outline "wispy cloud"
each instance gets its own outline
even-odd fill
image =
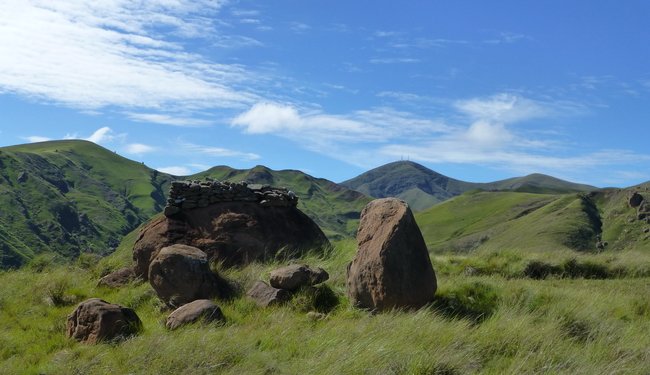
[[[64,104],[75,108],[90,109],[110,106],[152,108],[168,107],[193,108],[237,108],[254,101],[255,96],[237,86],[251,79],[252,74],[239,65],[216,63],[184,50],[183,39],[217,34],[213,20],[224,2],[207,0],[193,1],[186,0],[170,1],[161,0],[131,2],[114,0],[98,2],[48,2],[33,0],[0,2],[0,90],[41,100]]]
[[[42,136],[29,136],[25,137],[22,137],[22,138],[30,143],[43,142],[52,140],[51,138]]]
[[[202,145],[186,142],[179,142],[178,146],[185,151],[205,156],[221,158],[235,158],[249,161],[253,160],[257,160],[261,158],[259,154],[247,152],[243,152],[221,147],[210,146]]]
[[[129,154],[139,155],[156,151],[156,147],[151,146],[149,145],[138,143],[133,143],[131,144],[127,144],[124,149],[125,152]]]
[[[328,114],[317,111],[301,111],[292,105],[286,104],[262,102],[256,104],[249,110],[241,114],[232,120],[232,126],[243,128],[248,134],[274,134],[293,139],[313,148],[321,148],[325,149],[338,142],[356,143],[367,142],[382,142],[401,137],[418,137],[427,134],[445,132],[451,130],[445,125],[437,122],[419,118],[412,114],[398,111],[388,108],[375,108],[371,110],[363,110],[341,115]]]
[[[140,122],[146,122],[183,127],[199,127],[211,125],[211,121],[189,117],[178,117],[165,114],[153,113],[139,113],[127,112],[126,115],[132,120]]]
[[[421,61],[420,59],[414,58],[401,58],[397,57],[399,58],[375,58],[368,60],[372,64],[392,64],[413,63],[420,63]]]
[[[192,170],[189,168],[185,166],[169,166],[165,167],[160,167],[156,168],[158,171],[176,176],[186,176],[192,174]]]
[[[300,22],[291,22],[289,26],[291,30],[297,33],[303,33],[311,29],[311,26],[307,24]]]
[[[94,132],[88,137],[83,137],[78,135],[77,133],[67,134],[62,139],[80,139],[89,141],[98,144],[110,142],[118,138],[123,138],[127,135],[123,134],[115,134],[113,130],[109,127],[103,127],[98,129]]]

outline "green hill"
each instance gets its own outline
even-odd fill
[[[325,179],[316,178],[296,170],[284,170],[276,171],[263,166],[257,166],[251,169],[238,170],[225,166],[216,166],[207,171],[188,177],[188,179],[203,179],[207,177],[217,180],[227,180],[235,182],[244,181],[259,184],[266,184],[274,186],[285,187],[293,191],[299,198],[298,208],[312,218],[331,239],[338,239],[355,234],[360,212],[371,199],[360,193]]]
[[[596,252],[598,242],[607,242],[606,250],[650,249],[650,236],[645,232],[649,226],[646,221],[635,219],[636,211],[627,204],[631,189],[609,189],[591,193],[578,193],[553,195],[513,192],[468,192],[415,215],[429,248],[432,252],[459,252],[464,253],[477,250],[499,251],[504,250],[529,251],[565,250]]]
[[[396,197],[405,200],[414,210],[419,211],[426,209],[438,203],[472,190],[500,190],[537,193],[548,193],[553,194],[562,193],[592,191],[597,189],[592,186],[577,184],[540,174],[534,174],[488,183],[474,183],[457,180],[440,174],[414,162],[408,161],[398,161],[373,169],[354,178],[343,182],[341,184],[375,198]]]
[[[247,170],[236,170],[225,166],[213,168],[205,172],[186,177],[177,177],[158,172],[140,163],[127,159],[91,142],[75,140],[36,143],[0,148],[0,255],[0,268],[19,266],[40,253],[53,252],[68,258],[74,258],[85,252],[100,254],[110,254],[125,235],[163,209],[170,181],[177,178],[192,179],[208,178],[236,181],[247,180],[251,182],[288,187],[300,197],[299,208],[317,222],[328,236],[333,239],[354,235],[360,211],[370,198],[327,180],[315,178],[296,170],[274,171],[262,166]]]
[[[0,148],[0,268],[18,266],[39,253],[54,252],[66,257],[75,257],[84,252],[108,254],[118,245],[124,235],[161,210],[165,203],[164,194],[171,176],[155,171],[141,164],[122,157],[91,142],[75,140],[45,142]]]

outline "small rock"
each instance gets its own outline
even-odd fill
[[[645,233],[650,233],[650,228],[646,228],[642,231]]]
[[[66,330],[66,336],[85,343],[92,344],[102,341],[105,341],[128,337],[139,332],[142,326],[141,322],[134,310],[118,305],[109,303],[98,298],[92,298],[81,303],[67,319]]]
[[[125,285],[135,280],[136,276],[133,267],[126,267],[128,268],[123,268],[106,275],[99,280],[98,286],[103,286],[113,288],[117,288]]]
[[[271,285],[276,288],[289,290],[292,291],[296,290],[303,286],[313,286],[326,281],[329,277],[328,273],[323,269],[319,267],[313,269],[306,265],[290,265],[285,267],[271,271],[269,280]]]
[[[173,330],[183,325],[195,322],[201,319],[205,322],[211,322],[215,321],[224,322],[225,318],[220,308],[210,300],[205,299],[201,299],[186,304],[173,311],[168,317],[166,321],[166,327],[171,330]]]
[[[17,182],[22,183],[26,182],[28,178],[28,174],[24,171],[23,171],[19,173],[17,177]]]
[[[286,290],[282,289],[278,289],[271,286],[262,281],[257,281],[253,286],[247,293],[247,296],[254,300],[258,306],[263,307],[280,304],[287,301],[291,298],[291,294]]]

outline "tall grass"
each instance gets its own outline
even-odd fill
[[[461,261],[473,264],[497,262],[493,255],[478,254],[462,258],[433,257],[438,277],[439,297],[432,305],[417,311],[395,311],[378,314],[352,308],[345,294],[345,266],[354,254],[354,242],[339,243],[328,256],[311,255],[301,260],[311,265],[324,267],[332,276],[325,286],[339,301],[328,309],[325,319],[312,319],[305,313],[316,305],[305,295],[283,306],[261,309],[244,297],[218,302],[227,318],[226,325],[192,325],[170,332],[163,327],[168,313],[146,283],[135,283],[118,290],[97,287],[98,270],[87,270],[78,265],[56,265],[40,267],[40,273],[28,268],[0,273],[0,374],[67,374],[172,374],[181,373],[204,374],[454,374],[477,373],[565,373],[587,374],[608,373],[650,373],[650,279],[643,277],[596,280],[581,278],[550,278],[539,280],[498,273],[466,273]],[[142,334],[119,343],[86,345],[64,338],[65,318],[80,300],[98,297],[136,309],[144,325]],[[224,277],[236,280],[245,287],[258,278],[265,279],[276,264],[254,264],[246,267],[221,271]],[[531,259],[505,254],[504,269],[523,267]],[[622,253],[620,258],[592,258],[601,263],[633,266]],[[59,297],[59,303],[51,303],[53,289]]]

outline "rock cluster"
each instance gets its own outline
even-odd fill
[[[247,293],[248,297],[255,301],[258,306],[263,307],[280,304],[291,299],[292,293],[304,287],[311,287],[319,284],[329,279],[328,273],[323,269],[319,267],[315,268],[311,268],[307,265],[301,265],[297,264],[284,267],[271,271],[270,276],[270,285],[262,281],[256,281],[252,287]]]
[[[386,310],[394,308],[420,308],[433,300],[437,287],[436,277],[430,261],[427,248],[419,228],[408,205],[403,201],[393,198],[385,198],[372,201],[363,209],[357,236],[358,250],[352,262],[348,265],[347,280],[347,292],[354,306],[375,310]]]
[[[266,185],[247,184],[246,182],[237,183],[213,181],[175,181],[171,183],[170,196],[164,211],[165,216],[173,216],[185,210],[189,210],[197,208],[206,207],[212,204],[227,202],[256,202],[262,206],[285,207],[295,207],[298,202],[298,197],[292,192],[283,188],[277,188]]]
[[[86,343],[92,344],[102,341],[109,341],[130,336],[139,332],[142,326],[141,322],[134,310],[118,305],[109,303],[98,298],[91,298],[81,303],[67,319],[66,330],[66,335],[78,341]]]

